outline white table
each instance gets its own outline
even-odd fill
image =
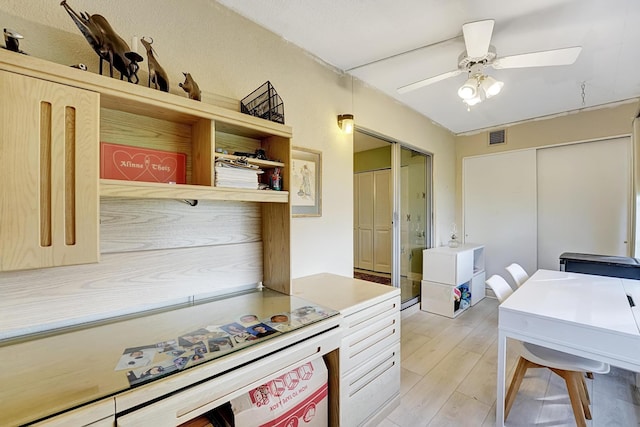
[[[498,363],[496,417],[496,426],[504,426],[504,415],[506,343],[508,337],[601,361],[636,372],[640,372],[640,281],[559,271],[539,270],[499,306]],[[632,309],[626,295],[631,295],[637,305]]]

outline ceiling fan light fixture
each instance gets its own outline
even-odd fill
[[[482,103],[482,98],[479,96],[475,96],[473,97],[468,99],[464,99],[463,102],[468,106],[473,106],[479,104],[481,101]]]
[[[499,81],[494,78],[490,76],[486,75],[483,79],[480,85],[485,94],[487,99],[499,94],[504,84],[503,82]]]
[[[477,93],[478,82],[475,77],[470,77],[458,90],[458,96],[464,100],[472,99],[472,98],[476,97]]]

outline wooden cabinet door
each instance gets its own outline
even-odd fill
[[[0,270],[15,270],[97,262],[99,254],[98,243],[98,199],[99,94],[92,92],[7,72],[0,71],[0,119],[2,124],[0,133]]]

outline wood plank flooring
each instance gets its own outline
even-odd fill
[[[402,319],[401,346],[402,367],[401,386],[401,404],[378,426],[382,427],[455,426],[483,427],[495,425],[497,350],[497,300],[486,298],[455,319],[419,311]],[[563,379],[545,369],[530,369],[525,377],[506,424],[508,426],[536,426],[553,427],[576,426]],[[587,422],[587,426],[618,426],[623,427],[640,426],[640,393],[635,386],[634,374],[614,367],[608,375],[597,375],[587,382],[592,402],[591,408],[593,420]],[[517,356],[508,349],[507,364],[509,381],[514,369]]]

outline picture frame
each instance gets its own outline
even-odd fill
[[[292,146],[291,167],[290,177],[291,175],[290,197],[293,217],[320,217],[322,205],[322,155],[321,151]]]

